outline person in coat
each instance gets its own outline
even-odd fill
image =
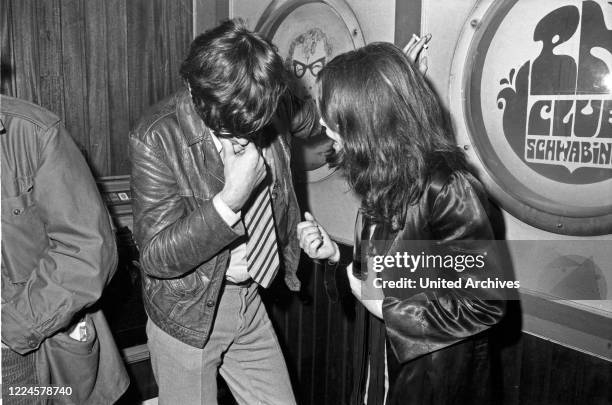
[[[58,117],[40,106],[18,99],[2,95],[0,99],[0,130],[2,221],[2,325],[2,396],[5,404],[34,403],[50,398],[53,403],[113,404],[130,384],[124,365],[101,310],[94,306],[116,270],[117,252],[110,219],[84,158]],[[60,387],[61,391],[40,390],[49,385]]]

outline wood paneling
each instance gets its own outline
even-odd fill
[[[56,113],[62,119],[64,119],[64,98],[62,93],[63,83],[63,77],[61,59],[61,34],[57,28],[60,26],[59,4],[59,0],[35,1],[35,12],[37,16],[38,24],[35,25],[38,36],[38,71],[40,87],[40,103]]]
[[[127,69],[121,69],[128,64],[127,39],[127,13],[126,0],[106,0],[105,4],[108,24],[107,35],[107,55],[110,62],[109,69],[109,84],[108,88],[109,102],[108,106],[109,116],[114,118],[109,120],[111,168],[110,172],[114,174],[122,174],[129,173],[129,161],[125,149],[125,135],[129,130],[131,124],[128,107],[129,94],[128,89],[128,74]]]
[[[3,94],[13,94],[15,91],[12,80],[6,80],[12,76],[11,68],[14,63],[11,49],[11,45],[13,41],[11,27],[9,23],[11,16],[11,10],[10,3],[6,1],[1,1],[0,4],[0,92]]]
[[[192,37],[192,0],[44,0],[0,0],[2,27],[2,92],[37,103],[56,113],[63,121],[79,147],[86,157],[95,176],[104,176],[129,174],[127,147],[129,130],[149,106],[173,92],[181,85],[178,70]],[[208,0],[212,5],[217,0]]]
[[[355,302],[346,294],[342,303],[331,303],[326,294],[323,282],[323,269],[302,254],[298,275],[302,283],[302,291],[297,294],[289,293],[278,278],[273,286],[262,294],[266,303],[286,358],[294,389],[299,404],[347,404],[349,399],[352,377],[353,314]],[[352,247],[340,246],[344,257],[351,257]]]
[[[87,158],[89,143],[89,134],[86,129],[88,117],[87,90],[85,34],[84,5],[81,0],[62,0],[60,4],[60,12],[62,23],[60,28],[62,39],[62,63],[63,73],[66,79],[64,83],[64,104],[68,113],[64,119],[67,128],[83,153]]]
[[[10,9],[9,30],[13,34],[11,38],[13,42],[9,45],[12,52],[12,57],[10,58],[14,64],[11,68],[12,75],[14,82],[13,86],[15,93],[11,95],[38,103],[40,103],[40,92],[39,83],[40,79],[39,70],[37,16],[35,0],[25,0],[21,1],[15,0],[8,6]],[[3,0],[5,3],[9,0]]]

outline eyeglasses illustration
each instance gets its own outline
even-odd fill
[[[321,70],[325,64],[325,56],[307,65],[300,62],[296,60],[293,60],[293,69],[294,73],[297,78],[302,78],[307,70],[310,70],[311,74],[316,77]]]

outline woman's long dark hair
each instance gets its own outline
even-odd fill
[[[441,163],[453,170],[466,169],[466,162],[463,153],[455,144],[449,131],[445,129],[441,108],[435,95],[425,80],[400,49],[389,43],[373,43],[359,49],[339,55],[327,64],[318,76],[318,96],[317,103],[323,120],[342,137],[343,148],[336,157],[336,163],[343,170],[351,187],[362,199],[362,209],[365,215],[378,223],[389,223],[395,230],[403,226],[407,207],[418,202],[426,186],[429,175]]]

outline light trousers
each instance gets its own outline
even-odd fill
[[[295,405],[295,400],[285,362],[275,333],[257,289],[257,283],[248,287],[226,285],[222,291],[210,338],[203,349],[192,347],[167,334],[149,320],[147,324],[147,335],[153,370],[159,389],[158,405],[186,405],[217,404],[217,373],[221,374],[239,404],[252,405]]]

